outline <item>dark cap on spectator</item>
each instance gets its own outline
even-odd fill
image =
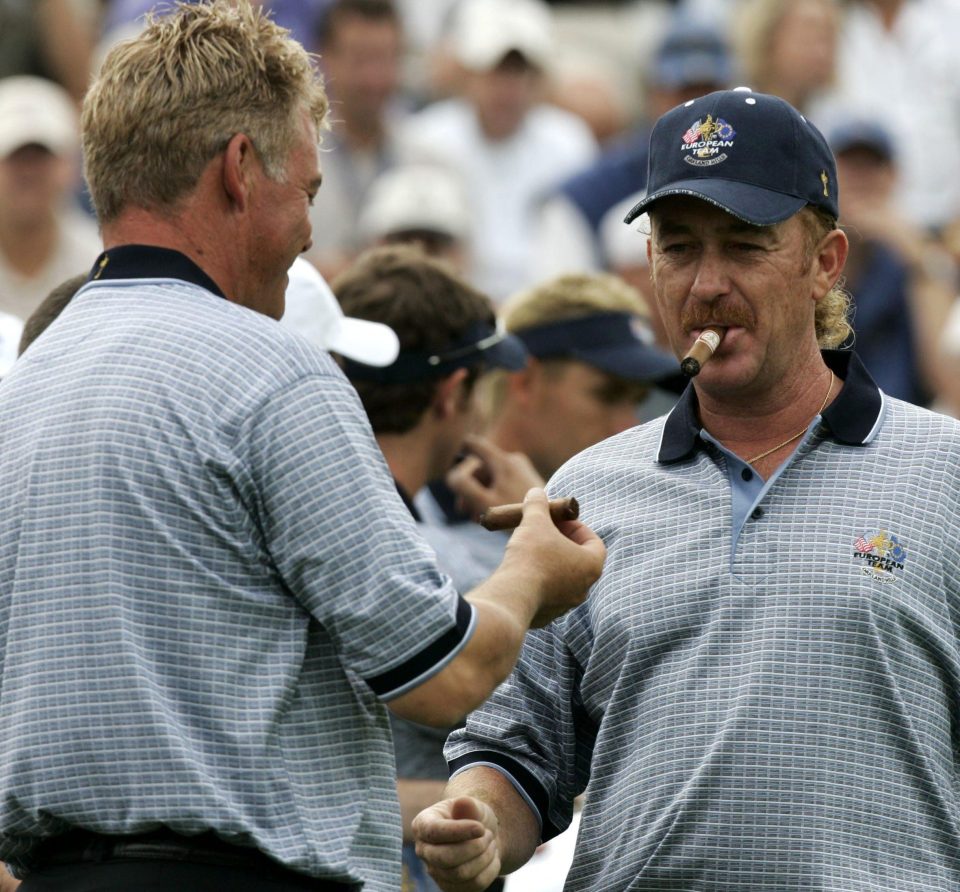
[[[892,137],[888,129],[877,121],[860,118],[846,119],[829,130],[828,142],[835,155],[856,149],[863,149],[873,153],[886,162],[894,161],[895,151]]]
[[[659,86],[674,89],[699,85],[728,86],[733,77],[733,67],[729,48],[722,34],[707,24],[690,18],[685,15],[677,15],[657,48],[651,67],[650,80]]]
[[[656,383],[676,375],[679,364],[674,356],[655,346],[653,333],[648,323],[636,315],[623,312],[603,312],[517,329],[514,333],[524,344],[531,355],[540,358],[568,358],[575,359],[609,374],[631,381],[646,383]]]
[[[753,225],[770,225],[786,220],[810,204],[836,219],[839,215],[835,160],[822,133],[786,101],[773,95],[754,93],[747,88],[715,92],[676,107],[659,118],[651,134],[647,194],[627,215],[624,222],[629,223],[660,199],[671,195],[688,195],[708,202]]]

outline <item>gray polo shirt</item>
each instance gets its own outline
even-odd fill
[[[36,839],[76,826],[111,834],[143,832],[163,824],[186,835],[212,828],[235,843],[253,845],[297,871],[393,892],[399,887],[400,829],[386,701],[439,670],[463,646],[472,628],[472,611],[441,573],[395,490],[356,394],[329,356],[272,320],[210,293],[187,271],[184,278],[124,279],[89,283],[0,384],[0,845],[0,858],[17,863]]]
[[[775,892],[907,892],[960,890],[960,784],[957,779],[960,578],[960,423],[881,395],[852,354],[827,354],[845,384],[839,398],[812,426],[789,461],[769,481],[759,481],[745,464],[701,434],[691,389],[670,415],[607,440],[570,461],[550,483],[553,495],[576,495],[584,518],[603,538],[609,550],[604,572],[584,606],[528,638],[516,671],[446,747],[453,772],[479,764],[494,765],[510,777],[551,837],[569,824],[574,796],[586,789],[586,803],[567,892]]]

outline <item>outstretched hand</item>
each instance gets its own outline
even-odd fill
[[[549,505],[545,492],[539,488],[532,488],[523,500],[523,519],[509,540],[503,565],[523,568],[540,583],[540,604],[530,628],[539,628],[583,602],[590,587],[599,578],[606,556],[605,544],[588,526],[579,520],[563,521],[555,524],[549,513]]]

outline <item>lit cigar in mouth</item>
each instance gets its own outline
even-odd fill
[[[705,328],[682,359],[680,366],[682,373],[688,377],[692,378],[700,372],[702,367],[711,357],[719,345],[724,331],[711,328]]]
[[[517,503],[493,507],[489,509],[480,516],[479,523],[486,529],[492,531],[515,529],[522,521],[522,504]],[[548,504],[551,518],[555,524],[565,520],[576,520],[579,515],[579,504],[574,497],[550,500]]]

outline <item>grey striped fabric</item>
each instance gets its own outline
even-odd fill
[[[548,838],[569,824],[574,795],[588,791],[568,892],[931,892],[960,890],[960,785],[957,766],[960,677],[960,425],[954,420],[885,398],[881,424],[861,413],[862,443],[839,442],[825,426],[804,443],[763,495],[734,539],[731,458],[707,443],[663,461],[663,419],[618,435],[570,461],[550,484],[554,495],[576,495],[584,518],[604,539],[609,550],[606,568],[585,606],[528,638],[520,663],[510,679],[446,746],[454,771],[485,763],[506,772],[539,815]],[[864,409],[847,393],[824,415],[840,428]]]
[[[78,826],[105,833],[141,832],[162,824],[187,834],[213,828],[235,842],[252,844],[297,871],[395,892],[399,885],[400,829],[387,710],[380,703],[441,668],[465,642],[472,614],[435,563],[396,491],[354,391],[327,355],[273,321],[185,282],[126,280],[89,283],[0,385],[0,855],[17,865],[35,838]]]

